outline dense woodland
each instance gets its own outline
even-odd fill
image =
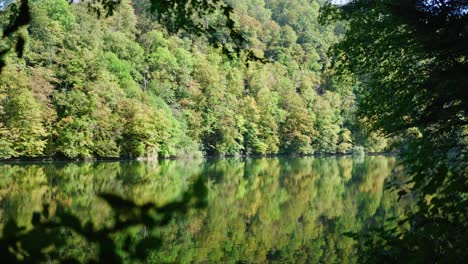
[[[31,0],[28,7],[16,14],[31,14],[30,19],[15,16],[13,5],[1,11],[2,43],[0,50],[0,158],[53,157],[77,159],[92,158],[193,156],[208,155],[343,153],[386,150],[398,136],[400,164],[404,165],[405,178],[387,178],[386,185],[397,192],[399,198],[415,201],[414,208],[389,219],[377,229],[369,229],[366,234],[347,233],[359,241],[359,263],[460,263],[467,258],[468,158],[468,99],[466,91],[468,84],[468,2],[458,0],[411,1],[389,0],[352,0],[338,6],[318,0],[284,0],[226,1],[225,9],[210,9],[197,19],[196,28],[226,23],[217,31],[190,31],[194,24],[188,23],[175,33],[168,25],[158,24],[158,12],[166,14],[159,1],[121,1],[111,16],[101,17],[86,6],[63,0]],[[58,214],[59,222],[49,221],[48,210],[35,214],[31,222],[36,228],[28,232],[9,224],[2,242],[8,245],[50,230],[50,222],[76,230],[87,228],[66,214]],[[113,197],[118,203],[108,203],[118,213],[122,204],[131,209],[142,209],[134,203]],[[232,28],[237,26],[247,45],[234,41]],[[211,1],[196,1],[199,5],[186,8],[191,11],[210,6]],[[180,9],[172,18],[187,23]],[[101,251],[118,253],[104,243],[100,247]],[[178,0],[163,1],[177,7]],[[94,3],[118,3],[113,1],[98,0]],[[245,58],[264,58],[267,63]],[[18,240],[10,239],[9,232],[18,236]],[[146,11],[151,4],[157,7],[151,12]],[[135,219],[136,224],[142,223],[145,219]],[[239,52],[225,52],[231,48]]]
[[[240,31],[248,40],[248,47],[256,56],[266,58],[270,63],[252,62],[245,63],[241,53],[233,59],[211,45],[208,36],[198,36],[182,31],[175,35],[167,33],[148,10],[149,1],[122,1],[111,17],[99,17],[82,4],[70,4],[65,0],[30,0],[31,22],[19,32],[27,39],[23,58],[19,58],[12,52],[0,77],[0,158],[49,157],[69,158],[152,157],[207,155],[241,155],[336,153],[349,153],[353,151],[383,151],[387,146],[387,140],[375,132],[369,132],[363,120],[355,117],[356,101],[356,83],[350,78],[336,77],[330,66],[332,62],[327,53],[330,46],[338,42],[344,33],[344,22],[335,22],[326,26],[318,24],[319,8],[326,1],[297,1],[277,0],[229,1],[234,7],[234,18],[240,26]],[[213,14],[204,18],[208,24],[223,19],[223,14]],[[229,37],[220,30],[217,39],[229,46]],[[5,26],[9,12],[8,8],[2,12],[1,23]]]

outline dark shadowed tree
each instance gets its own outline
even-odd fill
[[[467,210],[468,206],[467,191],[468,186],[467,155],[468,65],[468,2],[458,0],[410,1],[388,0],[370,1],[356,0],[339,7],[328,5],[322,14],[322,18],[349,19],[348,30],[342,42],[335,46],[336,66],[343,74],[354,73],[361,82],[358,101],[358,114],[376,130],[382,130],[388,135],[409,134],[401,154],[405,166],[410,175],[409,181],[399,184],[399,195],[409,193],[417,198],[418,210],[401,218],[397,229],[380,231],[381,240],[374,240],[366,246],[373,248],[373,254],[366,253],[368,262],[395,262],[404,259],[411,262],[462,262],[467,256]]]

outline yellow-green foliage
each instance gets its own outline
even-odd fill
[[[354,100],[351,84],[337,81],[332,78],[326,50],[339,39],[341,24],[321,26],[317,23],[319,1],[292,3],[286,0],[234,1],[235,18],[239,23],[241,32],[249,39],[248,48],[272,61],[266,64],[252,62],[248,66],[239,58],[228,59],[221,51],[209,46],[205,37],[182,34],[169,36],[162,26],[155,22],[145,10],[146,1],[122,1],[111,17],[99,19],[82,4],[69,4],[65,1],[36,0],[31,2],[32,21],[27,29],[28,43],[24,60],[12,60],[2,75],[0,93],[0,158],[54,156],[71,158],[172,156],[180,154],[189,155],[200,153],[212,155],[264,154],[288,153],[309,154],[316,152],[349,153],[355,143],[366,146],[371,151],[383,150],[385,146],[377,137],[367,140],[354,121]],[[215,21],[220,19],[220,14],[213,14],[207,19]],[[220,34],[218,38],[229,45],[229,38]]]
[[[113,213],[103,201],[90,194],[111,191],[140,204],[148,202],[164,204],[178,198],[191,181],[199,175],[207,177],[209,207],[201,210],[191,210],[187,216],[178,217],[167,226],[154,230],[141,227],[116,234],[115,241],[120,241],[126,232],[131,232],[136,244],[144,233],[161,235],[162,241],[161,247],[152,251],[147,262],[154,263],[168,262],[175,263],[234,263],[238,262],[257,263],[273,262],[278,263],[358,263],[356,247],[359,243],[342,234],[349,231],[360,232],[381,221],[381,216],[398,217],[403,212],[404,204],[397,203],[397,193],[383,191],[384,180],[391,175],[396,163],[394,157],[344,158],[277,158],[204,160],[166,160],[158,162],[110,162],[54,164],[32,164],[4,165],[0,167],[0,199],[4,200],[0,229],[4,227],[4,220],[13,217],[20,226],[31,227],[30,215],[44,203],[49,203],[53,216],[57,207],[63,206],[70,210],[83,221],[91,219],[96,227],[108,225]],[[90,242],[75,234],[64,232],[68,237],[60,248],[54,250],[81,259],[89,258],[97,252]]]

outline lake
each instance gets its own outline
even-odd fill
[[[151,201],[163,204],[178,198],[197,177],[202,177],[208,187],[208,205],[206,209],[192,210],[185,216],[179,216],[166,227],[156,230],[146,230],[143,226],[134,231],[136,237],[148,232],[155,232],[162,237],[162,247],[151,253],[148,262],[199,263],[356,263],[356,242],[342,233],[349,232],[359,232],[383,223],[385,218],[402,214],[403,210],[395,193],[384,191],[384,181],[398,170],[395,157],[370,156],[357,158],[348,157],[256,158],[243,159],[167,160],[148,162],[127,161],[107,162],[0,163],[0,220],[2,225],[11,217],[21,225],[30,226],[31,215],[42,208],[43,203],[49,203],[52,210],[59,205],[68,209],[82,219],[91,219],[98,225],[106,225],[112,212],[106,204],[95,196],[101,192],[112,192],[140,203]],[[94,253],[93,245],[87,244],[74,234],[67,233],[69,242],[62,251],[83,258]]]

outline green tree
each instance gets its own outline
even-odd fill
[[[229,2],[225,6],[220,0],[212,13],[196,14],[192,22],[199,25],[198,14],[214,25],[226,23],[226,13],[219,12],[227,7],[234,25],[245,38],[242,49],[249,49],[272,59],[272,63],[266,64],[256,62],[244,63],[249,56],[241,51],[235,56],[226,54],[226,49],[235,49],[236,43],[226,28],[213,35],[194,35],[192,31],[175,31],[165,27],[169,21],[144,9],[151,7],[152,1],[132,2],[123,0],[117,5],[108,1],[98,1],[90,6],[83,3],[67,4],[63,1],[36,0],[30,3],[30,26],[21,32],[29,39],[24,51],[24,60],[11,57],[10,64],[26,65],[26,77],[42,114],[47,136],[44,155],[51,156],[55,154],[69,158],[113,157],[159,154],[165,156],[189,152],[219,155],[331,152],[349,152],[355,144],[365,146],[368,151],[382,150],[380,138],[364,132],[354,115],[355,96],[352,82],[337,78],[324,51],[339,38],[335,25],[321,26],[317,24],[316,9],[323,3],[319,1],[292,3],[283,1]],[[112,16],[98,18],[92,9],[112,10]],[[5,17],[15,14],[13,6],[1,14]],[[141,124],[152,118],[160,120],[162,124]],[[223,42],[224,50],[212,46],[217,40]],[[11,141],[3,140],[6,150],[15,146]],[[132,144],[126,144],[124,135],[132,135]],[[305,14],[304,9],[311,14],[301,19],[296,14]],[[130,115],[124,111],[127,105],[129,109]]]
[[[28,86],[29,82],[28,77],[23,71],[15,67],[9,67],[5,69],[0,78],[0,141],[4,148],[1,154],[2,158],[21,157],[35,157],[43,155],[46,144],[47,133],[44,124],[42,109]]]

